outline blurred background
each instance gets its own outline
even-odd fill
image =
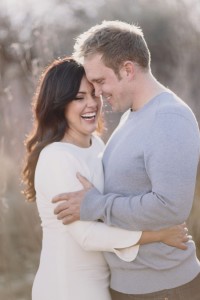
[[[20,175],[24,153],[23,142],[32,125],[31,102],[41,70],[55,58],[71,54],[75,37],[80,33],[103,20],[121,20],[141,26],[150,49],[152,56],[152,71],[159,80],[179,95],[193,110],[199,123],[200,121],[200,13],[200,0],[194,0],[105,0],[22,0],[1,0],[0,5],[0,300],[31,300],[31,285],[38,266],[41,243],[41,231],[35,203],[27,203],[21,193]],[[200,255],[200,198],[200,178],[198,174],[194,205],[188,221],[190,232],[196,241],[198,258]],[[105,142],[118,122],[120,115],[116,113],[111,114],[110,108],[105,105],[104,110],[107,128],[103,138]]]

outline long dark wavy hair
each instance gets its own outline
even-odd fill
[[[25,165],[22,174],[22,181],[25,187],[23,193],[29,202],[35,201],[35,195],[34,180],[36,165],[41,151],[44,147],[53,142],[59,141],[63,138],[68,126],[65,116],[65,111],[66,105],[76,98],[80,87],[81,81],[85,73],[83,66],[70,57],[61,59],[57,59],[47,67],[41,76],[39,83],[33,102],[34,123],[32,132],[28,136],[25,142],[27,153],[25,160]]]

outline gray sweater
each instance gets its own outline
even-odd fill
[[[194,194],[197,168],[200,154],[200,136],[197,122],[190,108],[172,92],[163,92],[151,100],[142,108],[136,112],[128,111],[122,116],[120,123],[108,142],[103,157],[103,161],[105,176],[105,186],[104,195],[100,194],[95,188],[88,192],[81,206],[81,220],[96,220],[100,219],[107,224],[131,230],[153,230],[184,222],[188,217],[192,206]],[[136,259],[130,263],[123,262],[112,253],[104,253],[111,270],[111,288],[124,293],[133,294],[143,294],[176,287],[192,280],[200,271],[200,264],[196,257],[194,244],[191,240],[188,244],[188,250],[184,251],[166,245],[162,243],[153,243],[140,246],[139,253]]]

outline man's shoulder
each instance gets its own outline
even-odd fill
[[[190,121],[192,121],[196,123],[196,119],[194,114],[192,110],[189,106],[188,104],[187,104],[180,98],[175,94],[171,92],[164,94],[164,97],[160,98],[160,99],[157,111],[157,115],[159,116],[163,114],[180,116]]]

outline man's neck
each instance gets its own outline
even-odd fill
[[[134,99],[132,107],[132,110],[136,111],[140,109],[152,99],[159,94],[165,91],[168,91],[168,89],[156,80],[156,78],[150,73],[144,73],[146,74],[141,74],[137,84],[137,88],[134,89]]]

